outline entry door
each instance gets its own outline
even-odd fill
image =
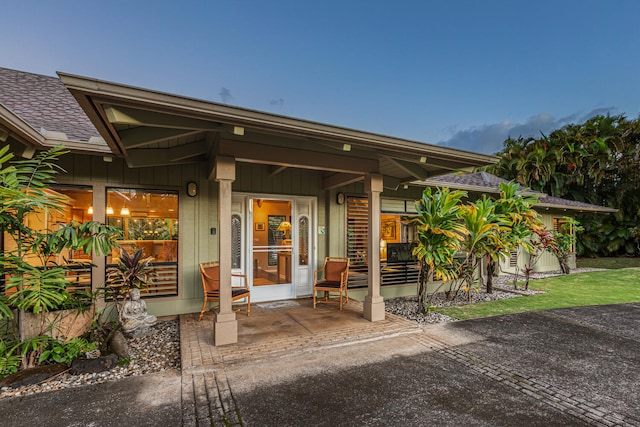
[[[295,231],[292,222],[292,199],[250,198],[248,204],[250,208],[251,228],[252,239],[250,244],[249,259],[251,263],[252,300],[259,301],[293,298],[295,295],[293,271],[293,240],[292,236]]]
[[[316,203],[315,198],[271,196],[258,197],[251,195],[233,194],[232,226],[233,254],[233,272],[246,274],[251,288],[251,298],[253,302],[287,299],[311,295],[312,291],[313,270],[316,265],[316,246],[314,238]]]

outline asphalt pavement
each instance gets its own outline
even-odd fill
[[[555,426],[612,425],[640,426],[640,303],[573,308],[493,317],[417,328],[413,331],[346,340],[320,346],[306,345],[286,352],[270,353],[266,348],[262,356],[230,361],[217,361],[211,370],[211,381],[204,394],[196,394],[195,400],[215,400],[226,394],[236,416],[208,422],[203,414],[185,419],[186,390],[194,389],[194,373],[174,372],[129,378],[108,384],[87,386],[23,397],[0,400],[0,426],[153,426],[212,425],[280,426]]]

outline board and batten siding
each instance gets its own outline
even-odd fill
[[[103,157],[77,154],[67,154],[60,159],[59,164],[66,172],[60,174],[58,180],[61,184],[84,185],[91,186],[94,191],[94,209],[104,209],[106,189],[112,187],[151,189],[165,189],[179,192],[179,218],[180,230],[179,247],[178,296],[146,300],[150,313],[160,316],[199,312],[203,299],[198,263],[219,259],[217,198],[218,187],[216,182],[207,180],[209,171],[207,163],[143,168],[129,168],[123,159],[114,157],[106,162]],[[326,220],[332,207],[325,209],[326,194],[322,187],[322,172],[289,168],[272,174],[273,167],[265,165],[236,163],[236,177],[231,191],[255,194],[280,194],[290,196],[310,196],[318,198],[317,227],[324,227],[325,234],[316,233],[316,243],[319,263],[327,252],[327,237],[330,228]],[[197,182],[199,194],[195,197],[187,196],[185,190],[187,182]],[[102,208],[98,206],[96,197],[103,201]],[[104,276],[104,262],[98,275]],[[211,228],[216,228],[216,234],[211,233]],[[340,234],[339,244],[344,245]]]
[[[86,185],[94,188],[94,209],[105,209],[96,203],[96,196],[101,197],[103,202],[107,188],[115,187],[149,189],[165,189],[179,192],[179,224],[180,228],[179,245],[178,296],[147,299],[149,313],[159,316],[198,312],[202,303],[203,295],[198,266],[199,262],[218,259],[218,250],[217,235],[210,235],[210,229],[217,226],[217,183],[207,181],[208,168],[206,164],[196,164],[140,168],[128,168],[124,159],[112,157],[110,162],[104,160],[102,156],[92,156],[76,154],[68,154],[61,157],[58,163],[66,172],[59,174],[58,180],[61,184]],[[184,190],[188,182],[196,182],[198,186],[198,194],[195,198],[187,196]],[[104,276],[104,265],[98,275]]]

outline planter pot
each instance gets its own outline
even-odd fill
[[[25,313],[24,323],[25,336],[27,339],[42,335],[50,336],[60,341],[67,341],[80,336],[88,331],[94,319],[95,308],[92,307],[80,313],[77,309],[61,310],[36,314],[32,313]]]

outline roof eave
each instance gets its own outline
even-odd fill
[[[576,206],[555,204],[549,203],[540,203],[535,206],[537,206],[549,209],[568,210],[589,213],[614,213],[618,212],[618,209],[603,207],[596,207],[598,206],[590,207]]]
[[[439,158],[459,159],[473,166],[481,166],[498,162],[498,157],[475,153],[424,143],[335,126],[227,105],[140,88],[59,72],[60,79],[76,98],[81,95],[98,98],[100,102],[123,101],[159,107],[168,112],[195,114],[223,122],[262,129],[302,135],[312,138],[320,138],[370,147],[391,148]]]
[[[2,104],[0,104],[0,126],[7,129],[5,130],[23,144],[37,148],[44,148],[46,140],[44,136]]]

